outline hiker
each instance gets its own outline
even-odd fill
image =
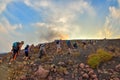
[[[45,44],[40,44],[39,48],[40,46],[39,57],[41,59],[43,55],[47,55],[46,54]]]
[[[71,50],[73,47],[70,40],[67,40],[66,43],[68,47],[68,54],[71,54],[73,52]]]
[[[28,53],[29,55],[29,45],[26,45],[25,50],[24,48],[25,52],[25,60],[28,60],[29,58]]]
[[[57,51],[55,52],[59,53],[61,50],[62,49],[61,46],[60,40],[56,40],[56,43]]]
[[[29,48],[31,53],[34,53],[34,44],[32,44]]]
[[[74,51],[77,51],[78,47],[78,46],[77,42],[74,42],[73,45]]]
[[[85,50],[87,45],[87,44],[85,40],[82,40],[82,45]]]
[[[20,51],[24,43],[24,41],[20,41],[22,42],[14,42],[12,48],[11,52],[12,50],[12,58],[11,58],[9,63],[10,65],[12,61],[16,60],[17,55],[21,54],[20,53]]]
[[[2,63],[2,58],[0,56],[0,63]]]

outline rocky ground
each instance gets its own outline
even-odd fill
[[[66,47],[65,41],[62,41],[62,50],[60,53],[56,53],[56,47],[54,42],[49,43],[46,45],[47,55],[43,56],[41,60],[37,57],[39,56],[38,48],[37,46],[33,48],[33,52],[30,53],[31,59],[26,61],[26,60],[23,59],[24,55],[24,53],[22,53],[18,56],[16,61],[14,61],[10,66],[8,63],[10,56],[9,54],[6,55],[2,57],[2,62],[0,59],[0,80],[120,80],[120,40],[118,39],[115,40],[92,40],[92,43],[88,40],[85,41],[87,45],[83,47],[82,45],[82,41],[81,40],[77,40],[77,41],[79,48],[76,50],[74,50],[73,49],[72,54],[68,54],[67,45]],[[100,64],[97,69],[92,69],[87,63],[88,56],[93,53],[95,53],[97,49],[99,49],[101,48],[113,54],[114,56],[110,61],[103,63]],[[74,40],[70,41],[72,42],[76,41]]]

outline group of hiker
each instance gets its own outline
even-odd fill
[[[12,56],[10,58],[9,63],[10,65],[12,61],[16,60],[17,56],[21,54],[20,53],[22,47],[24,43],[24,41],[20,41],[22,42],[14,42],[12,48],[11,52]],[[29,55],[29,47],[31,46],[27,45],[26,46],[24,49],[25,56],[25,60],[28,60],[29,58],[28,53]]]
[[[12,50],[12,57],[10,59],[9,63],[10,65],[12,61],[16,60],[16,58],[20,53],[22,47],[24,43],[24,41],[20,41],[22,42],[14,42],[12,48],[11,52]],[[73,43],[72,44],[70,40],[66,40],[66,44],[68,49],[68,54],[71,54],[72,53],[72,49],[77,49],[78,47],[78,45],[76,41]],[[40,44],[39,47],[39,58],[41,59],[43,55],[47,54],[46,51],[46,50],[45,48],[46,44]],[[57,40],[55,41],[56,47],[56,53],[57,53],[61,52],[63,47],[61,46],[62,42],[61,40]],[[26,60],[30,59],[29,54],[30,49],[29,51],[30,47],[29,45],[25,45],[27,46],[24,48],[25,58],[24,59]],[[82,43],[85,45],[86,45],[84,42]]]

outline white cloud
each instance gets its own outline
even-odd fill
[[[108,16],[106,16],[106,19],[103,27],[102,28],[99,32],[98,34],[99,34],[99,36],[101,36],[101,37],[106,37],[106,38],[118,38],[119,35],[120,35],[119,29],[120,30],[120,27],[119,26],[120,26],[120,6],[118,7],[111,6],[109,7],[109,11],[110,12]],[[120,0],[118,0],[118,3],[120,5]],[[100,33],[100,34],[99,34]]]
[[[35,1],[31,0],[23,0],[25,4],[34,8],[34,9],[38,9],[42,7],[47,7],[51,4],[49,2],[51,1],[47,0],[33,0]]]
[[[16,38],[22,35],[22,34],[16,31],[17,29],[21,29],[22,27],[22,25],[20,24],[16,25],[18,24],[14,25],[11,25],[7,19],[2,17],[0,20],[0,52],[5,52],[10,51],[12,43],[16,40],[18,40]]]
[[[120,8],[120,0],[118,0],[119,6]]]
[[[37,29],[36,33],[41,34],[40,39],[43,38],[44,40],[48,40],[50,39],[49,36],[51,36],[54,38],[51,38],[52,40],[56,38],[57,38],[61,37],[59,36],[60,34],[63,35],[67,35],[70,37],[68,38],[74,37],[78,37],[77,33],[78,34],[80,34],[81,30],[81,25],[75,21],[79,20],[78,16],[82,15],[83,14],[88,14],[86,15],[94,17],[96,15],[94,9],[87,1],[81,0],[72,1],[66,2],[62,4],[63,3],[56,3],[51,0],[35,0],[34,2],[31,0],[27,0],[23,2],[25,3],[25,4],[33,8],[39,12],[42,16],[44,20],[43,21],[43,22],[34,23],[34,26],[39,26],[39,29]],[[47,31],[44,31],[45,30]]]
[[[118,9],[114,7],[111,7],[109,8],[110,14],[111,17],[116,19],[120,19],[120,8],[118,8]]]
[[[0,15],[6,8],[7,4],[11,2],[13,0],[0,0]]]
[[[11,33],[15,34],[14,33],[16,34],[16,30],[18,29],[22,29],[22,25],[20,24],[11,25],[7,19],[5,18],[1,18],[0,22],[0,26],[2,30],[0,30],[4,33],[9,33],[7,34]]]

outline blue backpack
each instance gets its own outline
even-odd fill
[[[18,49],[19,42],[14,42],[13,45],[13,49]]]

